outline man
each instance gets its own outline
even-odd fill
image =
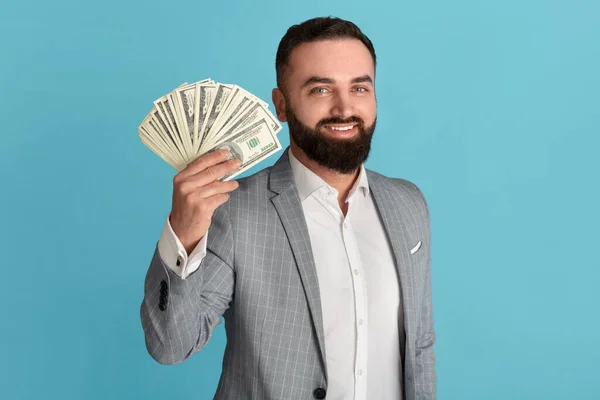
[[[240,166],[226,151],[217,151],[197,159],[174,177],[173,205],[147,273],[141,316],[148,351],[159,363],[172,364],[184,361],[207,345],[215,327],[224,319],[227,338],[221,377],[215,399],[435,399],[436,381],[430,271],[430,231],[428,206],[420,190],[407,180],[387,178],[364,168],[376,122],[375,72],[376,58],[372,43],[354,23],[334,18],[316,18],[291,27],[281,41],[276,56],[277,87],[271,94],[278,118],[289,125],[290,146],[273,166],[236,182],[220,182],[215,180]]]

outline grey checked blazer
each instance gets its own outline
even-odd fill
[[[208,342],[216,326],[224,319],[227,340],[220,379],[214,399],[300,400],[326,397],[327,375],[322,316],[317,276],[307,227],[286,150],[275,165],[246,178],[239,179],[239,188],[232,192],[229,201],[215,211],[209,233],[206,256],[196,272],[183,281],[163,263],[156,248],[145,279],[144,296],[141,306],[141,319],[148,353],[161,364],[180,363],[201,350]],[[430,268],[430,224],[427,204],[420,190],[409,181],[389,178],[368,170],[369,186],[391,242],[400,279],[405,331],[404,356],[404,390],[406,400],[434,399],[436,395],[436,380],[434,348],[435,337],[432,310]],[[420,241],[422,246],[413,255],[410,250]]]

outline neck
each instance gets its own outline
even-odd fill
[[[314,173],[320,177],[328,184],[337,190],[338,194],[338,203],[345,216],[347,212],[347,204],[345,200],[358,177],[360,172],[360,167],[348,174],[343,174],[341,173],[322,166],[315,161],[311,159],[292,141],[290,141],[290,147],[293,154],[301,163]]]

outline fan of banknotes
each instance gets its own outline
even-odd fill
[[[178,171],[184,168],[199,156],[218,149],[228,149],[232,156],[241,160],[240,169],[218,180],[230,180],[280,150],[281,146],[277,136],[282,126],[269,110],[267,103],[237,85],[217,83],[209,78],[192,84],[185,83],[169,93],[154,101],[154,107],[138,127],[139,137],[147,147]]]

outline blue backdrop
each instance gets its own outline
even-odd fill
[[[225,341],[222,324],[206,349],[181,365],[161,366],[146,353],[139,314],[145,272],[170,207],[173,170],[138,141],[137,127],[156,99],[180,84],[209,77],[221,82],[238,84],[267,101],[275,84],[274,61],[277,43],[290,25],[318,15],[335,15],[355,21],[374,42],[379,58],[377,75],[378,126],[368,167],[388,175],[409,179],[421,187],[428,199],[432,218],[432,265],[440,400],[599,399],[600,388],[599,247],[600,50],[599,1],[435,1],[423,2],[323,0],[234,2],[162,1],[3,0],[0,10],[0,247],[2,268],[0,350],[0,398],[11,399],[211,399],[217,384]],[[285,146],[289,143],[286,125],[280,136]],[[272,157],[250,172],[274,163]]]

